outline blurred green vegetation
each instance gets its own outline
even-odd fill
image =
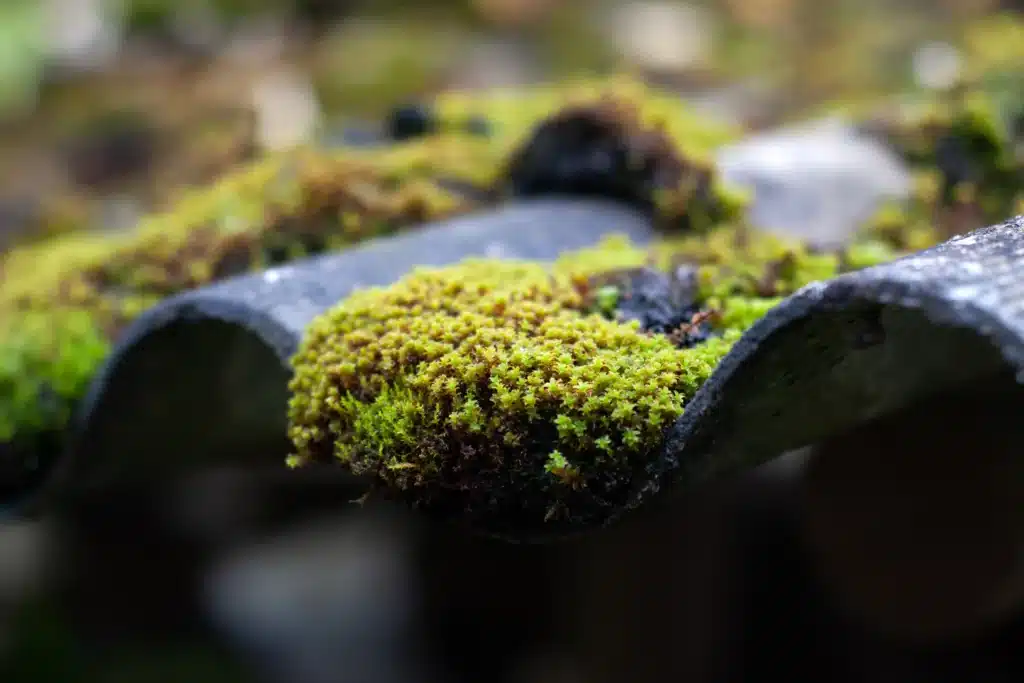
[[[35,0],[7,0],[0,8],[0,118],[7,112],[23,112],[33,104],[42,78],[46,53],[43,32],[43,15],[40,3]]]

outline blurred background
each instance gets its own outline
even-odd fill
[[[504,545],[429,526],[387,506],[342,506],[362,493],[357,482],[285,479],[226,470],[147,488],[127,488],[75,503],[52,519],[0,524],[0,680],[21,682],[244,681],[303,683],[761,681],[1024,681],[1024,625],[1013,614],[988,628],[930,638],[888,632],[848,615],[819,580],[794,528],[792,458],[697,497],[650,509],[608,532],[551,547]],[[249,158],[384,116],[392,107],[445,89],[515,85],[624,70],[678,92],[710,115],[732,118],[755,131],[812,115],[827,103],[861,102],[910,89],[947,87],[975,60],[994,60],[1024,44],[1017,0],[645,0],[1,0],[0,5],[0,248],[77,228],[119,229]]]
[[[999,13],[1014,9],[1017,0],[705,0],[686,3],[661,0],[123,0],[3,0],[0,13],[0,246],[85,225],[132,226],[141,213],[160,207],[187,186],[201,184],[237,163],[264,150],[291,146],[356,122],[377,119],[391,107],[442,89],[510,85],[625,70],[686,95],[700,108],[760,129],[840,99],[860,101],[909,88],[940,88],[952,82],[963,69],[1021,51],[1020,24]]]

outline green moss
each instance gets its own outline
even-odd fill
[[[227,277],[327,251],[503,201],[495,191],[509,155],[528,141],[531,130],[562,107],[590,101],[617,102],[631,126],[664,126],[677,148],[668,151],[697,158],[732,135],[727,130],[689,115],[679,102],[623,80],[515,93],[448,94],[435,103],[444,124],[436,135],[378,148],[348,148],[330,152],[302,150],[257,160],[229,173],[205,188],[185,192],[168,210],[149,216],[130,234],[106,235],[75,232],[4,253],[0,277],[0,317],[16,320],[26,311],[47,322],[55,345],[72,348],[82,340],[79,329],[69,323],[62,311],[75,311],[75,320],[86,320],[107,342],[115,340],[126,324],[163,298]],[[45,384],[61,367],[41,368],[34,364],[17,370],[28,374],[18,392],[31,392],[27,387]],[[21,358],[23,341],[10,327],[0,330],[0,355]],[[679,176],[677,186],[664,188],[672,211],[679,215],[681,191],[692,192],[692,176]],[[477,115],[490,121],[490,136],[468,135],[460,122]],[[10,432],[24,416],[22,404],[0,407],[10,415]],[[87,377],[100,361],[100,355],[85,353],[82,374]],[[721,206],[731,211],[741,206],[721,188]],[[40,359],[51,358],[41,349]]]
[[[811,251],[803,244],[736,225],[724,225],[702,235],[667,238],[646,249],[615,236],[594,247],[566,254],[552,264],[472,259],[448,268],[418,270],[392,286],[358,291],[313,322],[295,358],[289,410],[292,466],[335,461],[423,511],[462,521],[494,535],[522,539],[556,535],[606,522],[631,505],[662,462],[664,434],[740,335],[788,295],[808,283],[893,259],[901,253],[882,241],[864,241],[831,253]],[[696,291],[678,305],[695,314],[682,327],[708,322],[713,335],[699,335],[694,345],[683,345],[676,331],[650,332],[617,314],[630,295],[613,276],[645,267],[697,274]]]
[[[419,270],[392,287],[358,292],[312,324],[295,362],[290,433],[297,450],[290,463],[339,460],[357,474],[368,474],[401,491],[419,508],[445,513],[456,509],[492,531],[544,530],[600,520],[628,502],[632,483],[659,454],[662,434],[730,345],[726,339],[715,339],[695,349],[676,349],[667,338],[642,333],[636,323],[625,324],[585,313],[585,292],[571,268],[507,261],[472,260],[452,268]]]
[[[703,299],[716,301],[727,297],[778,297],[790,294],[808,283],[832,277],[841,271],[841,252],[815,252],[802,243],[752,229],[742,224],[720,226],[702,235],[690,235],[666,239],[654,248],[655,259],[663,267],[690,263],[697,267],[701,295]]]
[[[999,92],[981,82],[962,86],[953,91],[889,110],[871,122],[870,126],[882,133],[910,165],[916,177],[911,198],[902,204],[885,206],[864,228],[868,236],[885,242],[898,249],[916,250],[932,246],[953,236],[1005,220],[1024,211],[1024,158],[1020,153],[1024,103],[1019,78],[1009,92]]]
[[[859,270],[884,263],[896,259],[897,253],[890,244],[880,240],[862,240],[852,244],[844,250],[843,257],[845,270]]]
[[[552,265],[516,261],[470,260],[450,268],[418,270],[392,286],[358,291],[312,323],[295,359],[289,410],[294,467],[314,461],[340,462],[356,474],[366,475],[420,509],[461,519],[494,534],[517,536],[547,535],[606,521],[627,505],[662,457],[663,434],[741,334],[790,292],[808,282],[833,276],[841,270],[840,254],[813,254],[797,243],[735,227],[722,227],[702,237],[667,240],[649,251],[615,237],[593,248],[567,254]],[[701,277],[695,318],[710,319],[718,333],[690,348],[680,348],[672,334],[652,334],[613,315],[624,293],[603,280],[604,275],[645,265],[696,267]]]
[[[0,351],[0,442],[9,441],[19,433],[45,431],[63,427],[70,417],[71,407],[84,390],[97,364],[102,361],[109,349],[107,340],[88,315],[79,311],[58,311],[46,313],[28,312],[3,317],[0,327],[0,334],[6,342]]]
[[[303,152],[264,160],[221,179],[212,188],[186,195],[171,211],[148,217],[133,234],[112,236],[78,233],[6,253],[0,273],[0,317],[16,320],[18,312],[29,311],[42,318],[54,311],[76,311],[112,342],[128,322],[161,299],[230,276],[349,244],[456,210],[448,194],[439,188],[415,182],[395,183],[389,166],[376,167],[359,160]],[[67,327],[63,314],[54,314],[50,327],[55,338],[74,344],[78,332]],[[23,343],[8,329],[0,332],[0,356]]]
[[[90,316],[83,311],[61,311],[12,313],[0,318],[0,418],[0,471],[4,472],[0,486],[0,499],[20,496],[37,483],[48,473],[49,465],[65,444],[66,432],[74,410],[98,366],[109,351],[109,344],[103,332],[95,326]]]
[[[784,297],[772,297],[760,298],[745,296],[731,296],[723,299],[718,302],[720,313],[719,324],[725,329],[743,332],[764,316],[773,308],[783,301]]]

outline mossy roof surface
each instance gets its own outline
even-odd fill
[[[112,302],[65,300],[70,289],[84,296],[86,288],[99,299],[162,296],[189,289],[219,277],[324,250],[337,249],[366,238],[479,207],[486,203],[475,190],[490,191],[509,158],[538,124],[562,108],[605,98],[621,104],[641,125],[664,127],[678,154],[707,162],[710,150],[735,136],[734,130],[694,117],[678,99],[661,95],[629,81],[616,80],[526,91],[443,95],[435,104],[445,124],[436,132],[406,142],[370,147],[349,147],[326,152],[307,149],[265,158],[224,176],[208,188],[187,193],[172,208],[144,219],[137,229],[127,234],[73,234],[6,254],[0,279],[0,308],[55,303],[94,304],[101,309]],[[453,123],[469,116],[483,116],[492,130],[487,136],[468,135]]]
[[[1020,92],[976,82],[973,86],[904,101],[862,120],[888,140],[914,170],[916,183],[910,200],[885,205],[846,248],[827,254],[746,228],[741,213],[730,214],[708,230],[674,232],[648,251],[616,243],[564,256],[555,266],[471,262],[455,268],[421,272],[392,287],[364,292],[337,306],[315,324],[297,357],[290,416],[296,452],[292,464],[333,458],[423,508],[470,522],[494,534],[519,536],[556,534],[610,519],[642,489],[651,471],[662,467],[661,437],[742,331],[800,286],[934,245],[950,237],[1024,212],[1024,183]],[[714,327],[716,335],[653,334],[633,321],[607,319],[592,295],[607,274],[647,264],[673,275],[683,268],[690,274],[693,321]],[[504,281],[501,269],[523,270],[512,285]],[[526,325],[519,319],[516,307],[532,312]],[[458,291],[439,307],[435,302],[447,291]],[[376,305],[387,311],[380,320],[369,313]],[[679,338],[700,340],[681,349]],[[421,343],[437,355],[422,356]]]
[[[223,278],[347,246],[365,240],[504,201],[508,194],[495,187],[511,153],[528,142],[529,131],[561,108],[599,101],[616,103],[625,120],[623,136],[651,126],[668,131],[671,151],[679,159],[693,159],[705,175],[708,150],[734,136],[736,131],[691,115],[681,101],[620,78],[568,87],[493,93],[452,93],[433,103],[443,125],[415,139],[369,147],[352,146],[329,150],[303,149],[262,158],[230,172],[206,188],[187,191],[167,210],[149,216],[132,232],[113,234],[74,232],[13,250],[0,256],[0,315],[9,321],[0,335],[0,355],[17,355],[23,341],[10,331],[29,324],[24,316],[51,316],[50,329],[60,341],[68,314],[89,321],[93,329],[88,340],[69,329],[56,347],[86,362],[72,364],[81,374],[75,386],[84,386],[101,360],[93,353],[92,336],[111,342],[129,321],[161,299]],[[41,383],[24,372],[23,362],[14,360],[2,367],[20,369],[0,379],[15,387],[17,396],[29,395]],[[679,197],[694,193],[693,177],[677,175],[674,200],[664,199],[666,211],[680,215]],[[488,122],[488,135],[469,134],[460,123],[467,117],[480,117]],[[721,188],[723,203],[739,205]],[[38,420],[27,420],[23,426],[36,428]],[[79,357],[75,340],[85,344]],[[63,417],[48,426],[61,427]],[[56,413],[66,416],[69,406]]]
[[[1019,133],[1009,127],[1004,104],[985,89],[972,90],[961,100],[934,100],[921,107],[902,108],[885,120],[887,136],[918,168],[919,190],[909,204],[887,207],[865,228],[863,237],[841,254],[811,254],[796,246],[797,257],[778,258],[778,249],[741,226],[744,198],[717,183],[711,152],[740,132],[694,115],[681,101],[623,78],[569,86],[444,94],[430,105],[439,125],[421,137],[372,148],[304,149],[260,159],[228,174],[206,188],[187,192],[169,210],[147,217],[135,231],[122,234],[72,233],[6,253],[0,268],[0,315],[10,322],[0,332],[0,353],[13,359],[3,365],[12,396],[35,396],[38,414],[19,417],[15,429],[62,428],[75,397],[69,391],[63,408],[51,412],[47,377],[78,373],[66,386],[84,387],[101,360],[95,340],[108,345],[137,314],[166,297],[228,276],[350,245],[359,241],[505,201],[517,188],[509,179],[547,169],[545,158],[516,166],[544,126],[593,124],[603,143],[644,172],[628,177],[646,188],[659,223],[670,233],[660,254],[690,250],[690,259],[698,261],[701,302],[719,312],[719,325],[741,329],[751,316],[794,285],[889,258],[896,252],[927,247],[950,235],[1021,211]],[[18,330],[21,316],[49,317],[59,355],[53,368],[26,373]],[[951,157],[968,162],[948,164],[939,152],[950,139],[961,142]],[[751,249],[766,249],[772,259],[732,248],[738,234]],[[467,122],[485,120],[486,134],[468,133]],[[623,257],[604,250],[610,267]]]
[[[651,471],[662,466],[664,434],[742,332],[785,296],[806,283],[896,256],[882,245],[827,254],[809,252],[803,245],[741,227],[723,226],[703,235],[666,240],[651,248],[640,248],[618,239],[565,255],[554,264],[474,259],[452,267],[416,271],[393,286],[359,291],[314,321],[295,359],[289,412],[296,467],[312,461],[340,463],[430,513],[467,522],[490,533],[511,537],[543,537],[604,523],[635,502]],[[624,304],[637,294],[629,284],[662,272],[674,305],[681,314],[669,328],[654,332],[637,319],[623,319]]]

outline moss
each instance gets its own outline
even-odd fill
[[[566,255],[553,264],[475,259],[447,268],[418,270],[392,286],[358,291],[313,322],[295,358],[289,412],[294,467],[311,462],[337,462],[425,512],[469,523],[479,530],[505,537],[536,538],[605,523],[634,503],[654,472],[663,467],[663,436],[736,339],[787,294],[810,281],[832,277],[848,266],[841,253],[815,254],[799,244],[736,227],[722,227],[702,237],[667,240],[648,250],[617,239]],[[636,313],[638,305],[651,311],[666,303],[682,314],[669,326]],[[652,287],[658,272],[675,273],[684,290]]]
[[[95,326],[90,316],[82,311],[63,311],[9,313],[0,320],[0,337],[4,342],[0,350],[0,473],[0,498],[19,495],[46,473],[50,461],[63,445],[63,435],[78,401],[84,392],[96,368],[109,351],[109,344],[103,332]]]
[[[720,226],[703,235],[689,235],[665,240],[655,248],[654,258],[664,267],[695,263],[701,298],[716,301],[731,297],[778,297],[790,294],[808,283],[832,277],[841,271],[841,252],[817,252],[802,243],[751,229],[743,224]]]
[[[869,240],[857,241],[845,249],[842,254],[843,270],[852,271],[859,270],[887,262],[896,258],[897,253],[891,245],[881,240]]]
[[[446,214],[454,208],[454,200],[440,188],[410,180],[402,185],[386,168],[382,170],[358,161],[305,152],[283,158],[270,158],[224,178],[207,191],[187,195],[171,211],[150,217],[128,236],[81,236],[45,244],[34,250],[12,253],[9,260],[27,264],[17,277],[5,276],[0,287],[0,310],[6,307],[43,308],[54,305],[79,307],[91,311],[105,326],[116,330],[155,300],[228,276],[334,248]]]
[[[896,248],[916,250],[936,244],[955,235],[1005,220],[1024,209],[1024,158],[1020,153],[1024,128],[1024,104],[1019,80],[1010,93],[998,93],[983,84],[964,85],[950,92],[890,110],[870,122],[868,127],[882,134],[910,165],[916,177],[912,195],[908,201],[883,207],[864,229],[870,236],[886,241]]]
[[[253,161],[202,189],[187,191],[166,211],[150,215],[132,233],[109,235],[75,232],[5,253],[0,275],[0,318],[30,312],[42,318],[54,312],[49,324],[55,343],[73,346],[81,340],[74,326],[67,327],[64,310],[88,321],[107,343],[116,339],[124,326],[149,307],[167,297],[227,277],[354,244],[364,240],[503,201],[502,185],[509,158],[531,144],[531,131],[565,107],[584,107],[587,102],[612,103],[622,115],[612,123],[613,134],[629,140],[638,131],[660,130],[660,158],[690,163],[696,173],[677,173],[650,202],[679,226],[696,210],[678,198],[698,191],[723,217],[743,205],[719,186],[706,159],[712,148],[732,136],[734,132],[690,116],[680,101],[626,81],[613,80],[515,93],[447,94],[432,104],[440,123],[426,135],[376,148],[345,148],[329,152],[305,149]],[[0,330],[0,356],[21,343],[13,332]],[[184,153],[185,175],[195,175],[193,165],[211,157],[206,153],[195,159]],[[48,371],[31,367],[26,382],[45,382]],[[486,135],[468,131],[467,121],[486,121]],[[86,353],[87,377],[102,357]],[[10,410],[14,424],[25,416]],[[235,155],[237,145],[231,143],[225,153]],[[49,427],[60,428],[63,418],[53,420]],[[173,183],[174,168],[165,176]]]
[[[651,210],[659,226],[669,229],[701,228],[740,216],[748,198],[737,189],[725,186],[713,164],[713,151],[741,135],[739,128],[695,115],[677,95],[661,93],[624,76],[608,79],[579,81],[569,86],[498,90],[479,94],[449,93],[439,98],[434,106],[445,130],[463,131],[473,120],[486,120],[490,133],[482,155],[473,180],[498,196],[544,194],[596,195],[625,200]]]
[[[539,533],[602,522],[630,500],[633,485],[660,452],[661,434],[728,348],[729,341],[715,338],[698,348],[677,349],[667,337],[643,333],[636,323],[623,323],[585,312],[586,284],[571,268],[510,261],[471,260],[452,268],[418,270],[392,287],[358,292],[312,324],[295,362],[290,433],[297,450],[291,464],[338,459],[357,474],[368,474],[405,495],[416,507],[446,516],[458,515],[495,533]]]
[[[96,364],[101,361],[110,348],[107,340],[88,315],[80,311],[52,311],[47,313],[29,312],[5,316],[0,323],[0,333],[6,342],[0,355],[0,441],[10,440],[18,429],[41,430],[54,427],[53,412],[59,425],[70,417],[69,405],[82,393]],[[49,404],[45,411],[40,406],[44,403]]]

